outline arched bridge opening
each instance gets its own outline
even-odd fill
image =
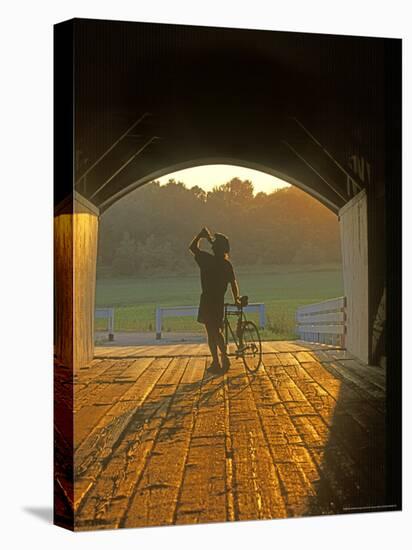
[[[384,79],[386,72],[396,70],[390,61],[396,45],[377,39],[164,25],[142,24],[140,33],[136,33],[132,24],[75,20],[72,38],[76,53],[75,90],[71,89],[72,72],[58,67],[56,77],[67,81],[68,96],[57,98],[59,110],[68,113],[75,102],[75,126],[66,125],[69,139],[57,148],[55,209],[57,298],[56,303],[57,350],[64,362],[87,363],[93,355],[93,318],[98,216],[132,190],[174,169],[220,161],[252,167],[276,175],[308,192],[340,217],[346,294],[348,302],[348,349],[365,362],[379,362],[384,356],[386,266],[385,261],[385,189],[390,150],[385,123],[390,95]],[[74,256],[77,260],[74,282],[70,276]]]

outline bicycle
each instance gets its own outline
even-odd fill
[[[262,346],[259,331],[254,322],[248,321],[243,310],[248,304],[248,296],[242,296],[237,304],[224,303],[224,332],[225,344],[227,351],[229,344],[229,332],[236,347],[235,353],[227,353],[227,355],[236,357],[237,359],[242,358],[245,366],[250,372],[256,372],[262,361]],[[228,316],[237,316],[236,334],[233,330],[229,320]],[[235,307],[235,310],[229,309]]]

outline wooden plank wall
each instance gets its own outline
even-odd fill
[[[97,247],[98,223],[98,216],[75,197],[72,208],[74,212],[63,211],[54,217],[55,298],[55,353],[58,361],[70,368],[78,369],[85,366],[92,360],[94,351],[94,317]]]
[[[54,310],[55,352],[58,361],[64,364],[66,367],[71,368],[73,364],[73,248],[73,215],[64,213],[54,217]]]
[[[339,215],[341,237],[344,289],[347,300],[346,307],[346,349],[363,362],[368,363],[369,359],[369,317],[368,262],[367,208],[367,196],[364,189],[340,210]]]
[[[75,367],[84,366],[93,359],[94,351],[94,318],[97,250],[98,220],[97,216],[89,213],[75,213],[74,226],[75,245],[74,250],[74,356]]]

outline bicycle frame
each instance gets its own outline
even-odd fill
[[[239,338],[237,333],[239,329],[239,326],[247,320],[245,314],[243,310],[243,306],[234,304],[224,304],[224,337],[226,349],[228,348],[229,342],[229,331],[231,335],[234,343],[235,343],[237,350],[239,350],[241,346],[241,342],[239,342]],[[233,330],[228,318],[230,315],[238,317],[236,331],[236,335]],[[234,311],[228,311],[229,306],[238,308]],[[228,356],[236,356],[237,352],[233,353],[227,353]]]

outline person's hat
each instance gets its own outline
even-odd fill
[[[223,234],[219,233],[215,233],[214,235],[213,244],[215,248],[223,253],[229,253],[230,249],[230,246],[228,238]]]

